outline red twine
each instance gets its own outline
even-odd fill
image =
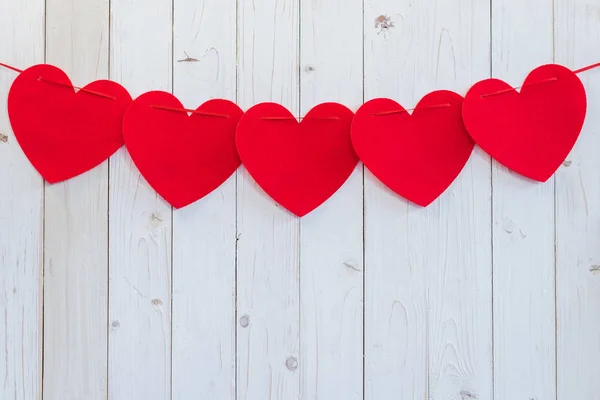
[[[297,120],[297,118],[295,117],[263,117],[260,119],[265,120],[279,121],[292,120]],[[329,117],[299,117],[298,120],[308,119],[325,120],[339,120],[339,117],[333,116]]]
[[[181,108],[176,108],[157,105],[150,105],[151,108],[154,108],[168,111],[183,112],[201,115],[204,116],[223,118],[230,118],[230,116],[229,115],[214,113],[207,112],[189,109]]]
[[[170,111],[192,113],[206,116],[222,118],[228,118],[231,116],[222,114],[204,112],[200,111],[182,108],[177,108],[155,105],[149,107]],[[80,90],[90,94],[114,100],[116,99],[112,96],[87,89],[39,77],[38,80],[44,82],[72,88],[76,90]],[[556,81],[558,78],[550,78],[545,80],[525,85],[502,90],[497,92],[481,95],[482,98],[503,94],[528,86],[532,86],[546,83]],[[411,109],[393,110],[372,114],[372,116],[382,116],[398,114],[415,110],[416,108]],[[573,71],[573,73],[578,74],[600,67],[600,62],[589,65]],[[262,117],[263,120],[281,121],[286,120],[296,120],[296,117]],[[299,120],[307,118],[311,119],[328,120],[338,120],[338,117],[300,117]],[[0,66],[11,70],[18,73],[22,73],[24,71],[7,64],[0,63]],[[425,106],[421,108],[431,109],[449,107],[449,103],[436,105]]]
[[[115,100],[115,97],[94,91],[87,89],[71,85],[56,81],[46,79],[42,77],[38,77],[38,81],[39,81],[51,84],[55,84],[61,86],[83,91],[83,92],[106,98],[113,100]],[[18,73],[22,73],[24,71],[17,68],[7,64],[1,63],[0,62],[0,66],[9,69]]]
[[[482,98],[498,95],[510,92],[525,87],[533,86],[550,82],[558,80],[558,78],[554,77],[541,81],[525,85],[502,90],[495,92],[481,95],[481,99]],[[372,114],[372,116],[381,116],[397,114],[409,111],[415,110],[415,108],[411,109],[403,110],[395,110]],[[577,74],[585,72],[595,68],[600,67],[600,63],[596,63],[573,71],[573,73]],[[448,104],[441,104],[437,105],[427,106],[421,108],[441,108],[451,106]]]

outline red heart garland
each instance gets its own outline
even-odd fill
[[[151,186],[168,202],[175,208],[180,208],[197,201],[216,189],[231,176],[240,165],[235,143],[236,126],[243,112],[236,104],[227,100],[216,99],[205,102],[189,116],[178,99],[169,93],[158,91],[152,91],[142,95],[133,102],[124,117],[123,128],[126,146],[137,168]]]
[[[577,140],[583,125],[586,113],[586,95],[584,87],[577,75],[570,70],[560,65],[551,64],[539,67],[532,71],[525,80],[520,93],[501,80],[490,79],[479,82],[470,89],[464,101],[463,116],[466,128],[477,144],[492,157],[508,168],[526,177],[543,182],[551,177],[568,155]]]
[[[236,141],[239,155],[249,173],[263,190],[282,206],[298,216],[304,216],[322,204],[336,192],[350,176],[359,161],[352,147],[350,137],[350,127],[353,116],[353,112],[339,103],[325,103],[315,106],[299,124],[295,117],[283,106],[273,103],[261,103],[248,110],[241,119],[237,128]]]
[[[466,131],[462,122],[461,112],[463,97],[451,91],[434,91],[423,98],[411,114],[395,101],[383,98],[371,100],[363,105],[357,112],[352,125],[352,142],[357,153],[367,168],[382,182],[392,190],[412,202],[422,206],[427,206],[443,193],[457,177],[467,162],[474,147],[474,143]]]
[[[10,88],[8,99],[8,113],[15,136],[24,153],[34,167],[47,182],[54,183],[74,177],[99,165],[123,145],[122,130],[122,118],[132,99],[122,86],[112,81],[102,80],[95,81],[76,92],[66,74],[58,68],[50,65],[35,65],[20,73]]]

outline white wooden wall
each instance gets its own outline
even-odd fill
[[[95,170],[56,186],[45,184],[24,157],[9,127],[5,98],[15,73],[0,69],[0,399],[30,400],[341,399],[571,400],[600,398],[600,71],[581,74],[589,96],[589,112],[581,139],[554,178],[539,185],[515,176],[477,149],[462,174],[446,193],[428,208],[419,208],[394,195],[360,165],[342,189],[322,207],[300,220],[276,205],[257,186],[243,168],[214,193],[186,209],[174,211],[143,181],[124,148]],[[600,61],[600,0],[0,0],[0,60],[22,68],[45,61],[63,67],[78,86],[102,77],[120,81],[134,96],[155,88],[173,92],[189,109],[214,96],[235,100],[244,109],[263,101],[279,101],[300,116],[322,101],[339,101],[356,110],[366,99],[390,96],[409,108],[431,90],[445,88],[464,93],[472,83],[492,75],[518,85],[533,67],[552,61],[574,68]]]

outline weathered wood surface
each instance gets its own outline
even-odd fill
[[[581,138],[559,172],[545,184],[535,184],[510,173],[477,148],[462,174],[445,194],[424,210],[393,194],[360,164],[340,191],[316,211],[299,221],[265,195],[243,167],[211,195],[184,210],[173,210],[144,182],[124,148],[93,171],[64,183],[48,186],[34,171],[14,139],[6,112],[6,95],[16,73],[2,69],[0,77],[0,398],[22,400],[223,399],[238,400],[291,399],[481,399],[595,399],[600,390],[596,372],[600,365],[600,211],[599,136],[600,72],[581,74],[588,91],[589,112]],[[321,101],[339,101],[354,110],[371,97],[392,97],[410,109],[429,91],[444,88],[463,93],[476,81],[493,75],[518,86],[534,66],[553,61],[575,68],[600,61],[600,6],[596,0],[418,0],[127,0],[0,0],[0,60],[22,68],[45,61],[64,68],[77,86],[102,77],[120,81],[134,97],[153,88],[174,93],[190,109],[211,98],[228,98],[246,109],[259,102],[276,100],[300,117]]]

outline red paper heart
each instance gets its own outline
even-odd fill
[[[457,177],[467,162],[474,147],[474,143],[466,131],[462,122],[461,112],[463,97],[451,91],[435,91],[425,96],[410,115],[401,105],[390,99],[374,99],[364,104],[357,112],[352,125],[352,142],[357,153],[367,168],[381,181],[392,190],[407,199],[421,206],[427,206],[443,193]]]
[[[466,128],[477,144],[492,157],[510,169],[522,175],[541,182],[548,180],[566,158],[576,142],[582,128],[586,113],[586,95],[584,87],[577,75],[563,66],[552,64],[539,67],[532,71],[526,79],[520,93],[503,81],[495,79],[484,80],[474,85],[466,96],[463,108],[463,117]]]
[[[322,204],[336,192],[350,176],[358,162],[350,141],[350,129],[353,113],[343,105],[335,103],[325,103],[318,105],[309,112],[299,124],[296,119],[285,107],[274,103],[261,103],[248,110],[241,119],[237,128],[236,141],[239,155],[245,167],[261,188],[281,205],[298,216],[304,216]]]
[[[51,184],[74,177],[99,165],[123,145],[122,130],[122,118],[131,101],[129,93],[119,84],[106,80],[95,81],[76,92],[66,74],[58,68],[50,65],[35,65],[20,73],[12,85],[8,97],[8,113],[15,136],[23,151],[36,170]]]
[[[175,208],[180,208],[197,201],[216,189],[232,175],[240,164],[235,144],[235,134],[237,123],[244,112],[235,104],[226,100],[216,99],[205,102],[189,116],[178,99],[169,93],[158,91],[152,91],[142,95],[133,102],[124,117],[123,128],[126,146],[136,166],[147,181],[161,196]]]

